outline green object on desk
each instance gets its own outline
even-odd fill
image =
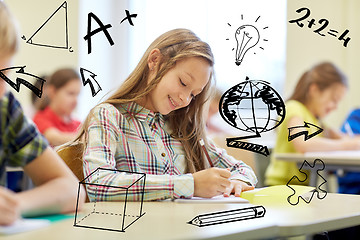
[[[59,221],[66,220],[71,218],[74,219],[74,214],[56,214],[52,215],[43,216],[35,217],[26,217],[26,219],[41,219],[48,220],[52,223],[55,223]]]
[[[282,206],[286,205],[290,205],[288,202],[287,198],[294,193],[292,189],[285,185],[279,185],[277,186],[273,186],[255,189],[253,190],[242,192],[240,197],[248,200],[252,204],[262,204],[275,206],[276,205]],[[290,185],[296,192],[295,197],[309,192],[315,188],[310,186],[296,185]]]

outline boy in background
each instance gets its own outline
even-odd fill
[[[77,195],[78,182],[76,178],[56,153],[49,147],[47,142],[39,132],[32,122],[26,118],[19,103],[11,92],[6,92],[6,82],[0,78],[0,214],[0,225],[8,225],[13,223],[22,215],[35,215],[59,213],[75,211]],[[10,67],[12,58],[18,47],[18,40],[19,38],[14,21],[8,9],[4,3],[0,0],[0,70],[6,68]],[[5,188],[6,184],[6,166],[19,167],[23,167],[24,171],[32,180],[36,186],[34,189],[22,192],[16,194]]]

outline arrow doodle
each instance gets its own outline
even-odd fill
[[[304,121],[304,126],[297,126],[288,128],[289,132],[288,139],[288,141],[291,141],[296,138],[302,135],[304,135],[304,141],[306,141],[311,138],[319,134],[323,131],[323,129],[315,125]],[[298,129],[299,128],[306,128],[306,130],[300,132],[294,133],[296,134],[291,135],[291,131],[294,129]],[[311,127],[313,127],[318,130],[314,132],[310,134],[309,135],[309,131]]]
[[[102,90],[100,86],[96,80],[95,79],[95,78],[97,75],[86,69],[82,68],[80,68],[81,78],[82,78],[83,86],[84,86],[89,83],[92,93],[93,98],[98,92]]]
[[[287,199],[287,200],[290,204],[294,206],[298,204],[300,200],[301,199],[307,203],[308,204],[310,203],[314,195],[317,194],[317,198],[319,199],[323,199],[325,198],[327,194],[326,190],[322,189],[321,187],[327,182],[322,176],[319,172],[325,169],[325,165],[323,161],[319,159],[315,159],[314,164],[312,165],[305,160],[304,161],[299,170],[299,172],[304,174],[305,175],[305,179],[304,180],[300,180],[297,176],[293,176],[287,183],[286,186],[293,190],[293,194],[289,195]],[[320,162],[321,166],[316,170],[317,174],[323,181],[317,188],[311,191],[311,196],[309,197],[304,198],[303,196],[299,196],[298,195],[297,200],[294,204],[291,200],[291,199],[296,193],[295,189],[290,186],[291,181],[293,180],[297,180],[300,182],[304,182],[307,180],[308,176],[305,171],[301,169],[306,165],[307,165],[312,168],[314,168],[317,162]],[[321,196],[320,195],[320,191],[319,193],[318,189],[325,195]]]
[[[25,72],[25,67],[27,66],[21,66],[19,67],[13,67],[7,68],[0,70],[0,77],[5,81],[14,89],[18,92],[20,91],[20,84],[22,84],[26,87],[30,89],[34,94],[40,98],[41,98],[42,93],[43,85],[46,80],[31,74]],[[13,69],[18,69],[16,72],[16,82],[13,81],[7,77],[4,73],[8,71]],[[31,78],[35,78],[37,81],[41,81],[41,84],[40,89],[31,84],[31,83],[23,78],[30,76]]]

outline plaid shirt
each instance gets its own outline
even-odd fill
[[[7,92],[0,100],[0,112],[1,110],[0,120],[0,186],[6,186],[6,179],[5,168],[6,166],[19,167],[23,167],[41,154],[47,148],[48,144],[42,135],[38,131],[34,124],[25,116],[19,103],[11,92]]]
[[[121,104],[116,107],[110,104],[102,104],[94,109],[88,130],[88,144],[84,154],[84,173],[86,177],[99,168],[114,169],[133,172],[146,173],[146,178],[144,200],[150,200],[170,198],[192,197],[194,190],[194,180],[191,174],[184,174],[186,166],[185,159],[185,152],[180,142],[170,136],[162,115],[148,110],[133,102],[134,103]],[[89,197],[92,201],[107,201],[124,199],[126,193],[118,188],[113,188],[109,186],[128,187],[139,178],[139,174],[128,174],[115,171],[97,171],[84,181],[95,185],[86,184]],[[207,149],[215,167],[228,168],[235,165],[236,169],[232,173],[231,179],[239,179],[254,185],[258,182],[252,169],[244,163],[228,156],[224,150],[216,148],[211,141],[211,148]],[[132,200],[141,200],[141,185],[134,185],[130,189],[127,199]]]

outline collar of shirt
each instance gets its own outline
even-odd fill
[[[148,109],[147,109],[140,105],[135,102],[129,102],[131,103],[127,103],[121,104],[122,108],[123,108],[128,112],[130,116],[137,118],[138,120],[142,122],[146,121],[151,128],[153,129],[155,124],[159,122],[160,127],[163,128],[165,123],[164,117],[161,113],[156,113]]]

